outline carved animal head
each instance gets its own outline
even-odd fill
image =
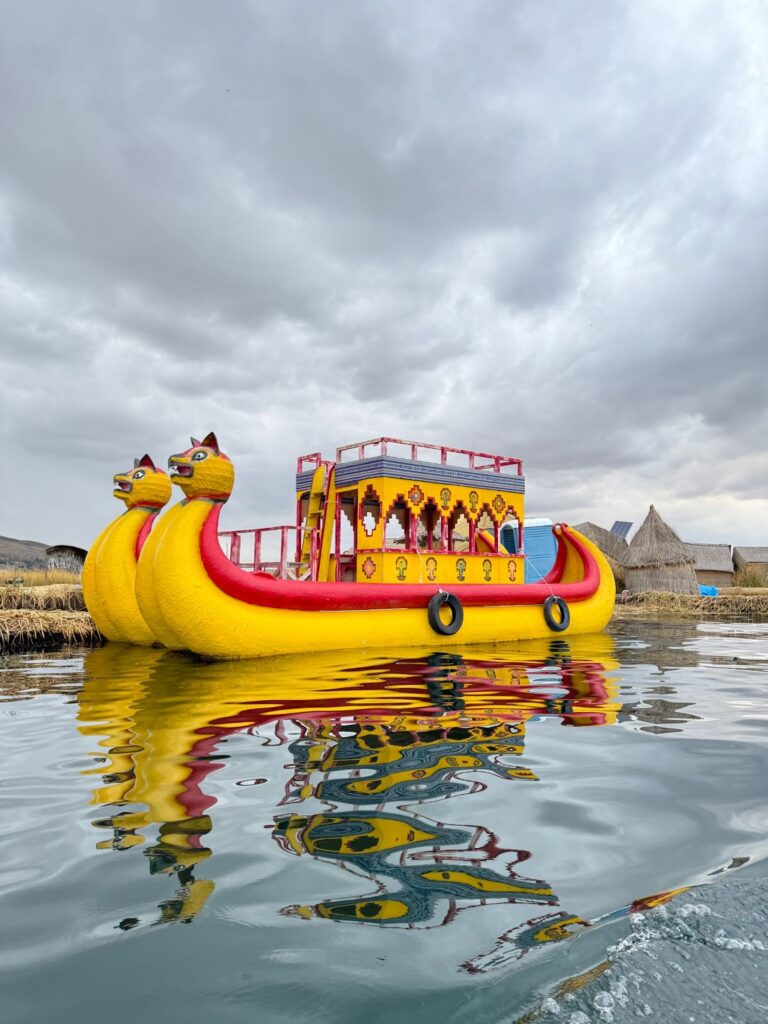
[[[113,495],[124,502],[127,508],[142,507],[160,509],[170,500],[172,488],[169,478],[163,470],[156,467],[149,455],[145,454],[141,459],[134,459],[134,468],[128,471],[116,474],[113,479],[114,485]]]
[[[234,483],[234,468],[228,457],[220,451],[215,434],[211,432],[201,441],[191,437],[191,447],[185,451],[171,456],[168,463],[171,482],[180,486],[187,498],[205,498],[222,501],[227,501]]]

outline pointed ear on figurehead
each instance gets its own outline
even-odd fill
[[[155,465],[153,461],[149,455],[145,453],[142,458],[134,463],[138,466],[144,467],[148,467],[154,470],[156,469]]]
[[[140,464],[140,460],[138,458],[134,458],[133,463],[133,469],[137,468]]]
[[[193,447],[199,447],[201,446],[201,442],[199,440],[194,437],[190,437],[191,445]]]
[[[209,434],[203,439],[202,446],[212,448],[217,455],[220,454],[218,443],[216,436],[213,432],[209,432]]]

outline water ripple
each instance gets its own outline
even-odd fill
[[[768,846],[764,783],[768,767],[768,626],[708,623],[701,626],[630,622],[603,636],[417,656],[396,650],[217,665],[169,652],[108,646],[88,653],[9,658],[0,667],[0,789],[4,810],[0,847],[0,977],[7,995],[8,1021],[48,1020],[63,1005],[72,1021],[101,1019],[105,1008],[114,1024],[174,1013],[189,1022],[252,1020],[331,1021],[475,1021],[616,1021],[686,1011],[680,1019],[760,1021],[765,988],[755,980],[768,952],[762,869]],[[735,970],[736,1003],[732,1012],[701,972]]]

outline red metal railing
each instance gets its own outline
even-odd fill
[[[296,470],[297,474],[301,473],[308,469],[312,469],[313,470],[320,466],[323,461],[321,451],[304,455],[298,457]],[[310,465],[304,465],[308,463]]]
[[[439,463],[474,470],[500,473],[503,468],[513,467],[516,475],[523,476],[523,461],[517,458],[463,449],[410,441],[389,437],[383,437],[337,448],[336,453],[336,462],[341,464],[348,453],[355,452],[353,459],[362,459],[376,455],[387,456],[389,444],[404,447],[410,451],[410,456],[398,455],[397,457],[409,457],[414,461],[420,461],[420,452],[439,452]],[[449,456],[460,456],[466,460],[466,464],[449,460]],[[303,456],[299,461],[312,459],[321,456],[317,455]],[[434,461],[422,456],[421,461]]]
[[[304,529],[293,525],[283,525],[243,530],[223,531],[219,532],[219,540],[230,561],[242,569],[252,572],[266,572],[280,579],[308,579],[315,581],[317,577],[319,546],[319,529],[309,528],[310,542],[309,562],[303,561],[301,548]],[[262,550],[264,534],[279,534],[279,557],[275,559],[262,559]],[[253,559],[242,560],[243,538],[253,537]],[[289,533],[294,533],[296,537],[293,543],[289,540]]]

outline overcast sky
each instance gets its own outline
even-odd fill
[[[385,434],[521,456],[526,464],[529,512],[610,526],[615,518],[641,521],[651,501],[687,540],[768,543],[768,344],[768,10],[762,0],[444,1],[134,0],[0,0],[0,427],[3,443],[0,534],[85,547],[117,510],[110,477],[147,450],[159,462],[213,428],[239,473],[225,525],[245,527],[292,520],[295,455]]]

